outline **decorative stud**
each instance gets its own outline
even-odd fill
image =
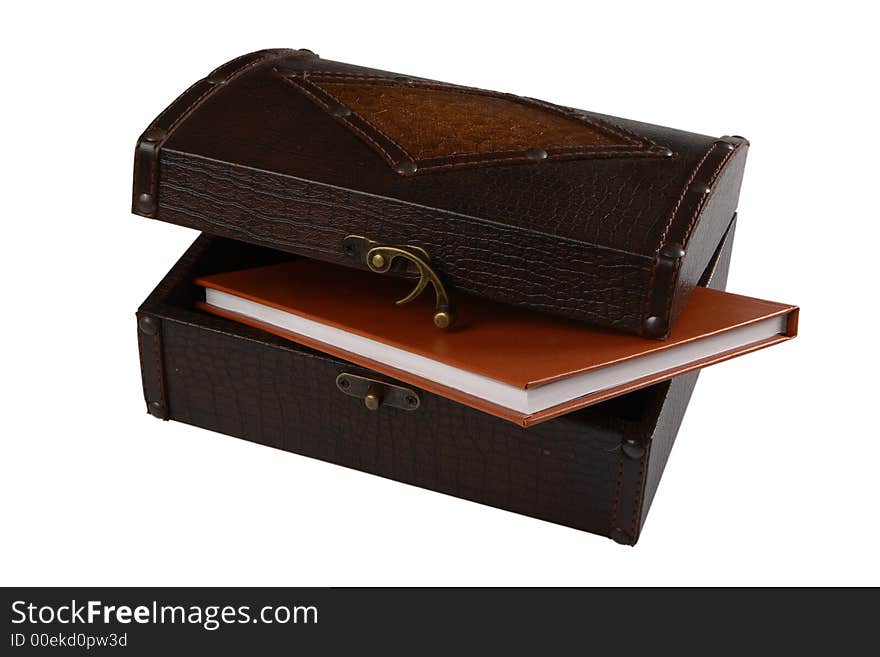
[[[675,259],[684,257],[685,251],[681,244],[674,242],[670,242],[663,245],[663,246],[660,250],[660,254],[666,257]]]
[[[212,72],[206,77],[204,78],[204,82],[213,85],[222,85],[227,82],[230,74],[221,67],[221,68]],[[277,68],[272,70],[277,72]]]
[[[640,460],[644,455],[646,451],[646,448],[635,440],[629,439],[622,443],[621,449],[627,457],[633,460]]]
[[[152,213],[155,209],[155,201],[154,196],[148,193],[141,193],[136,200],[136,206],[139,211],[146,214]]]
[[[145,315],[138,318],[138,327],[140,331],[147,335],[156,335],[159,331],[159,322],[154,317]]]
[[[623,545],[633,545],[633,539],[631,535],[626,531],[618,527],[613,530],[611,537],[616,543]]]
[[[416,163],[410,160],[404,160],[396,164],[394,169],[398,174],[405,175],[414,174],[418,169]]]
[[[158,127],[154,127],[149,129],[144,133],[142,137],[144,141],[152,143],[160,141],[166,137],[166,131]]]
[[[386,265],[386,259],[381,253],[377,253],[372,256],[371,261],[371,265],[377,269],[381,269]]]
[[[167,415],[164,405],[158,401],[154,401],[147,404],[149,414],[159,419],[166,419]]]
[[[445,311],[439,311],[434,314],[433,320],[436,327],[443,329],[448,328],[451,324],[453,320],[453,316],[451,312],[443,310]]]
[[[656,316],[649,316],[645,322],[644,327],[645,332],[648,336],[655,337],[660,337],[666,334],[667,330],[667,323],[663,318]]]
[[[733,143],[724,139],[719,139],[714,142],[714,144],[727,149],[728,150],[733,150],[736,148],[736,144]]]
[[[662,153],[664,157],[670,158],[674,156],[674,153],[672,149],[671,149],[666,148]]]
[[[351,115],[352,113],[351,109],[347,107],[342,105],[338,105],[331,110],[331,115],[338,117],[346,117]]]
[[[538,148],[529,148],[525,153],[525,155],[528,159],[538,161],[546,159],[548,157],[548,153],[544,149]]]

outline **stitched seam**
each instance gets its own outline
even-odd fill
[[[595,149],[600,148],[615,153],[619,152],[624,153],[640,153],[652,155],[662,155],[667,157],[668,149],[658,146],[640,146],[636,145],[634,150],[631,145],[603,145],[581,146],[566,146],[548,146],[547,149],[551,149],[556,152],[563,153],[570,150],[574,151],[586,149]]]
[[[693,170],[684,187],[670,215],[670,217],[660,237],[659,244],[655,253],[659,253],[660,248],[664,243],[679,210],[691,188],[692,185],[703,165],[715,148],[714,142],[702,157]]]
[[[159,123],[164,116],[174,107],[180,99],[202,80],[198,80],[189,87],[182,93],[158,115],[151,125],[155,125]],[[221,69],[225,67],[233,65],[254,54],[255,53],[247,53],[237,57],[213,69],[204,79],[211,77]],[[268,53],[267,54],[255,61],[260,61],[264,58],[270,56]],[[236,71],[235,66],[232,66],[233,75]]]
[[[171,135],[178,125],[192,113],[202,102],[222,85],[210,84],[207,90],[201,94],[186,107],[182,109],[177,117],[165,131],[165,138],[155,144],[154,151],[158,151]],[[280,56],[279,52],[275,51],[266,54],[245,65],[233,69],[225,79],[225,84],[264,62]],[[188,88],[151,123],[150,127],[157,126],[159,122],[179,101],[185,95],[198,84],[206,80],[202,79],[196,82]],[[156,197],[156,180],[158,173],[158,161],[151,167],[150,188],[150,193]],[[232,63],[238,62],[249,55],[243,55],[213,70],[208,76],[209,77],[218,70]]]
[[[161,350],[159,334],[158,330],[153,339],[157,373],[159,390],[160,392],[160,400],[164,410],[167,414],[167,408],[165,396],[163,374],[161,358]]]
[[[670,214],[667,222],[660,236],[655,253],[651,274],[648,280],[642,314],[642,325],[650,311],[652,298],[652,291],[655,285],[660,258],[659,254],[679,210],[690,190],[692,185],[704,163],[715,148],[714,142],[706,151],[692,171],[685,185]],[[668,288],[666,297],[670,296]],[[675,274],[680,261],[676,265]],[[676,280],[674,275],[671,280]]]
[[[682,263],[682,259],[677,259],[676,264],[671,277],[667,291],[667,302],[664,311],[664,317],[669,317],[673,303],[674,289]],[[687,244],[698,218],[710,200],[704,197],[697,205],[687,227],[682,243]],[[723,169],[726,164],[731,158],[736,150],[728,152],[716,168],[711,179],[707,184],[711,187],[715,184]]]
[[[150,183],[149,187],[150,193],[155,200],[157,197],[157,179],[159,166],[158,165],[158,152],[159,144],[155,144],[151,160],[150,179]],[[156,208],[158,208],[158,204],[156,201]]]
[[[210,84],[209,88],[193,101],[180,114],[168,127],[165,141],[181,122],[186,118],[210,95],[224,85],[218,84]],[[234,70],[225,78],[224,84],[229,82],[238,77],[245,72],[276,56],[277,55],[266,55]],[[205,81],[201,79],[199,82]]]
[[[629,146],[593,145],[572,146],[568,145],[547,145],[541,148],[550,155],[575,155],[589,153],[628,154],[635,154],[639,153],[654,154],[646,149],[633,149]],[[497,155],[517,155],[526,153],[529,148],[518,148],[518,149],[483,151],[451,151],[442,155],[425,157],[418,161],[422,162],[440,161],[448,159],[476,156]]]
[[[339,105],[347,107],[351,114],[365,123],[369,129],[374,131],[378,135],[382,137],[398,150],[399,150],[402,156],[410,160],[415,160],[403,146],[384,132],[376,125],[370,121],[364,116],[346,105],[335,96],[320,85],[315,83],[310,80],[311,76],[309,73],[303,73],[302,86],[311,90],[317,89],[317,90],[333,99],[333,102]],[[350,128],[356,131],[366,139],[387,153],[385,149],[376,142],[372,140],[365,130],[359,126],[354,124],[345,116],[336,117]],[[401,158],[395,159],[389,152],[388,155],[390,164],[396,164]],[[326,103],[322,103],[327,111],[331,107]],[[284,78],[289,82],[294,82],[288,78]],[[315,93],[313,97],[318,97]]]
[[[348,109],[368,127],[383,138],[400,151],[402,157],[414,161],[416,160],[404,147],[361,114],[350,107]],[[375,143],[364,130],[354,124],[345,117],[339,117],[341,121],[373,143]],[[305,84],[318,89],[323,93],[327,95],[340,105],[344,105],[336,96],[319,85],[304,79]],[[400,158],[396,160],[389,154],[391,164],[396,164]]]
[[[679,273],[682,261],[679,257],[676,262],[670,278],[666,293],[667,300],[664,309],[664,313],[663,317],[665,318],[670,316],[673,301],[675,284],[678,278]]]
[[[709,202],[709,198],[704,198],[698,205],[693,215],[690,220],[682,244],[686,244],[695,226],[696,222],[702,211]],[[718,165],[715,170],[712,177],[707,184],[710,188],[714,187],[724,168],[724,167],[738,149],[735,149],[728,152]]]
[[[426,160],[415,160],[421,170],[448,169],[487,163],[504,163],[535,162],[523,154],[522,154],[505,157],[494,156],[480,159],[461,161],[444,162],[445,158],[433,158]],[[558,160],[585,155],[601,156],[606,155],[646,156],[650,154],[643,151],[630,152],[612,151],[591,151],[587,152],[571,152],[556,154],[548,154],[548,160]],[[434,160],[440,163],[433,164]]]
[[[252,52],[250,53],[246,53],[218,66],[209,73],[207,77],[211,77],[212,76],[225,67],[229,67],[233,71],[237,70],[236,64],[256,53]],[[266,52],[258,57],[257,59],[262,59],[273,54],[270,52]]]
[[[639,477],[637,482],[632,514],[631,525],[631,535],[634,541],[637,534],[637,526],[641,508],[641,497],[646,463],[648,454],[648,448],[646,445],[645,451],[640,460]]]
[[[379,135],[381,136],[399,150],[404,158],[415,161],[411,154],[401,145],[376,126],[361,115],[352,109],[352,115],[356,116]],[[353,129],[357,131],[369,139],[365,131],[355,125],[345,117],[341,117],[341,120],[347,124]],[[392,164],[398,162],[393,159]]]
[[[158,115],[150,125],[150,127],[158,125],[162,120],[177,104],[187,93],[202,81],[201,79],[195,82],[188,87]],[[212,71],[209,76],[214,72]]]
[[[138,336],[139,358],[141,375],[144,394],[145,401],[149,402],[147,391],[147,384],[146,380],[144,362],[145,358],[142,352],[141,339],[142,333],[138,327]]]
[[[365,130],[355,124],[345,117],[335,117],[350,129],[359,135],[380,152],[385,160],[391,164],[395,164],[400,160],[395,158],[386,149]],[[401,152],[404,157],[412,159],[408,152],[403,147],[360,114],[349,108],[349,110],[368,126],[370,130],[383,137]],[[320,101],[317,96],[303,85],[294,85],[323,105],[325,109],[329,110],[329,105]],[[322,88],[318,87],[322,92],[326,93],[338,103],[339,102],[337,98]]]
[[[549,110],[554,111],[564,116],[587,124],[601,131],[611,132],[613,135],[625,140],[633,142],[633,145],[649,145],[656,146],[656,144],[647,138],[637,135],[626,129],[611,123],[609,121],[586,115],[577,110],[566,108],[534,98],[525,98],[528,102]],[[514,95],[504,94],[513,98],[521,98]]]
[[[133,184],[133,195],[139,193],[139,176],[141,155],[140,148],[140,142],[137,143],[135,149],[134,163]]]
[[[616,483],[610,523],[610,531],[613,534],[617,528],[617,520],[620,497],[624,467],[624,455],[621,448],[619,446],[619,456],[618,471]]]
[[[335,117],[351,130],[359,135],[377,150],[387,162],[393,165],[399,162],[383,146],[365,131],[344,117]],[[329,105],[317,96],[308,86],[317,86],[305,80],[293,80],[285,76],[279,76],[286,82],[304,94],[311,99],[326,111],[330,109]],[[405,157],[412,159],[406,150],[395,141],[386,135],[374,125],[362,116],[351,110],[361,120],[379,135],[383,137],[400,150]],[[342,105],[334,96],[322,88],[318,88]]]

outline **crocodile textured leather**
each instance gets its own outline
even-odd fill
[[[491,92],[477,90],[324,60],[306,51],[272,50],[249,54],[221,66],[181,95],[146,130],[136,146],[133,211],[221,236],[351,266],[366,266],[345,257],[341,242],[347,234],[365,235],[385,244],[416,244],[431,253],[432,263],[450,288],[623,331],[658,338],[665,337],[706,267],[736,207],[748,143],[738,136],[718,139]],[[484,120],[485,136],[463,128],[469,112],[514,125],[524,111],[537,123],[546,119],[547,144],[536,129],[503,137]],[[406,123],[378,119],[382,102],[389,102]],[[449,125],[440,133],[431,117],[448,108]]]
[[[200,292],[193,282],[197,276],[281,261],[295,256],[203,234],[174,267],[138,311],[138,336],[147,410],[158,418],[171,419],[493,506],[614,538],[618,543],[635,544],[697,377],[692,373],[526,429],[422,390],[420,407],[413,412],[384,407],[373,413],[359,400],[341,393],[334,382],[342,371],[382,379],[379,375],[244,325],[197,311],[193,306]],[[733,232],[730,228],[711,258],[701,283],[723,288]]]

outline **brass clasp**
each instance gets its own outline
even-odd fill
[[[383,245],[361,236],[349,235],[343,240],[343,251],[350,257],[362,260],[372,272],[387,273],[393,270],[418,275],[418,281],[414,289],[406,296],[396,302],[397,306],[408,303],[419,296],[430,283],[434,288],[436,299],[433,321],[438,328],[445,329],[452,325],[455,319],[455,312],[442,281],[430,265],[430,257],[424,249],[410,245],[401,246]],[[403,261],[403,269],[395,269],[396,261]]]
[[[342,372],[336,378],[336,387],[346,395],[361,399],[368,410],[375,411],[382,406],[387,406],[407,411],[413,411],[418,409],[421,403],[420,395],[415,390],[390,382],[357,375],[347,372]]]

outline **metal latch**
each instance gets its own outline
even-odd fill
[[[406,304],[418,297],[429,283],[433,286],[436,297],[435,309],[433,320],[437,327],[443,329],[450,327],[455,322],[455,312],[443,283],[431,266],[429,254],[420,247],[409,245],[400,246],[383,245],[362,236],[350,235],[343,240],[343,250],[347,256],[364,262],[371,271],[384,274],[393,271],[412,274],[418,276],[418,281],[414,289],[405,298],[395,301],[397,305]]]
[[[362,399],[366,408],[372,411],[378,410],[380,406],[385,405],[412,412],[420,407],[420,396],[416,391],[396,384],[343,372],[336,377],[336,384],[338,389],[347,395]]]

